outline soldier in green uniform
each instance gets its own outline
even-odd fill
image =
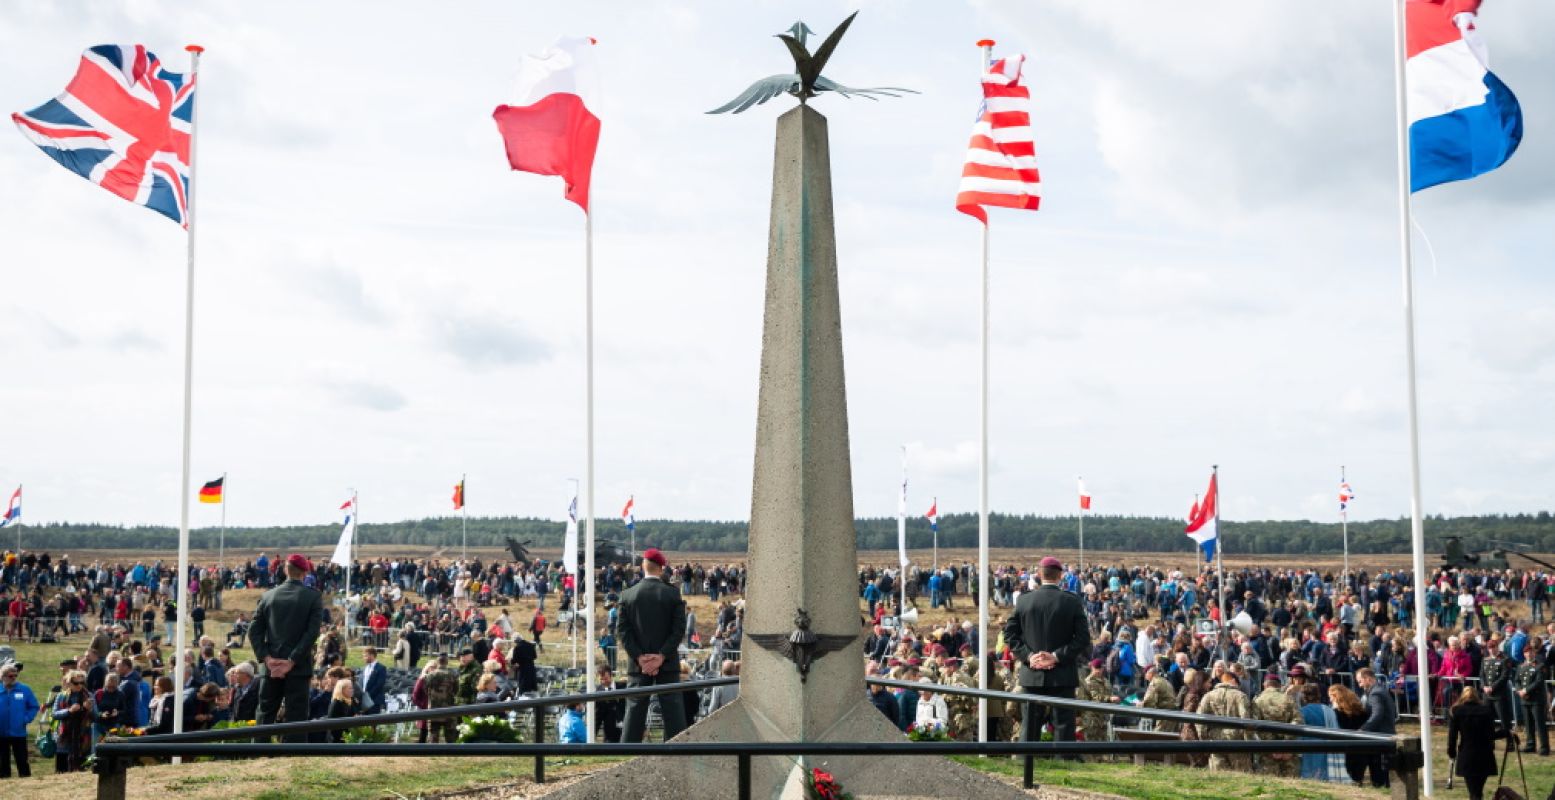
[[[1105,674],[1103,659],[1094,659],[1090,664],[1089,669],[1075,690],[1075,699],[1099,703],[1116,703],[1119,698],[1114,694]],[[1078,726],[1085,741],[1106,741],[1108,737],[1108,727],[1109,715],[1094,711],[1084,711],[1079,714]]]
[[[459,663],[457,689],[455,696],[455,702],[459,705],[474,704],[477,691],[477,684],[482,672],[482,665],[474,660],[473,648],[462,648],[459,654]]]
[[[1220,682],[1203,697],[1197,710],[1203,715],[1245,718],[1250,718],[1248,697],[1239,687],[1236,675],[1228,669],[1219,675]],[[1239,728],[1225,728],[1204,723],[1197,723],[1199,738],[1207,741],[1247,739],[1247,731]],[[1218,753],[1210,756],[1209,769],[1215,772],[1230,769],[1249,771],[1251,767],[1250,759],[1244,754],[1223,755]]]
[[[1550,755],[1546,708],[1549,700],[1545,682],[1546,665],[1540,656],[1540,649],[1531,637],[1524,649],[1524,660],[1517,668],[1512,678],[1512,686],[1521,702],[1526,731],[1523,752],[1534,752],[1536,736],[1538,740],[1538,751],[1540,755]]]
[[[435,669],[425,677],[425,686],[429,708],[446,708],[455,705],[458,688],[458,674],[448,667],[446,653],[438,656]],[[453,743],[457,739],[455,718],[449,717],[438,719],[428,720],[423,734],[429,733],[432,742],[436,743],[441,735],[443,742]]]
[[[1010,721],[1008,702],[989,700],[987,706],[988,741],[1007,741]],[[989,654],[989,662],[995,666],[988,679],[990,691],[998,691],[1007,684],[1007,671],[1004,664]]]
[[[324,612],[321,593],[303,583],[305,575],[312,570],[312,564],[301,554],[291,554],[284,563],[286,579],[282,584],[265,592],[259,600],[248,632],[254,655],[263,667],[259,690],[258,710],[261,724],[273,724],[280,708],[284,703],[286,721],[306,721],[313,664],[313,646],[318,635]],[[286,742],[305,742],[306,734],[284,736]]]
[[[1170,683],[1161,673],[1160,669],[1153,665],[1146,669],[1147,687],[1141,702],[1142,707],[1146,708],[1175,711],[1178,707],[1175,692]],[[1154,729],[1161,730],[1164,723],[1157,722]]]
[[[1482,683],[1485,696],[1495,711],[1498,720],[1503,729],[1510,730],[1514,723],[1511,682],[1514,666],[1498,647],[1499,642],[1498,638],[1493,637],[1486,649],[1481,668]]]
[[[950,736],[959,741],[971,741],[977,739],[977,699],[971,696],[949,693],[945,695],[951,714]],[[951,675],[948,684],[954,687],[976,689],[978,685],[973,672],[972,659],[961,662]]]
[[[1299,708],[1280,687],[1280,680],[1277,673],[1270,671],[1265,677],[1263,691],[1251,702],[1254,719],[1283,723],[1302,724],[1302,718]],[[1300,777],[1299,760],[1291,753],[1260,754],[1260,764],[1263,769],[1281,777]],[[1264,739],[1287,739],[1291,737],[1281,734],[1266,733],[1259,736]]]
[[[1019,741],[1022,717],[1026,703],[1012,700],[1004,703],[1008,728],[1000,738],[1002,740]],[[1001,662],[1001,669],[999,673],[1003,680],[1003,690],[1010,693],[1020,693],[1018,672],[1006,662]]]

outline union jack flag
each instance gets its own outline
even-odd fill
[[[194,84],[188,76],[163,69],[161,61],[143,45],[98,45],[83,53],[76,75],[59,96],[30,111],[11,114],[23,134],[58,163],[128,201],[148,207],[187,227]]]

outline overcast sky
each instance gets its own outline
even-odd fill
[[[1084,474],[1101,513],[1179,516],[1220,463],[1226,519],[1333,518],[1340,464],[1348,466],[1358,519],[1408,514],[1403,335],[1397,254],[1390,4],[1051,0],[647,3],[643,2],[7,2],[0,10],[0,108],[31,109],[64,88],[86,46],[142,42],[176,66],[188,41],[201,43],[194,484],[228,472],[231,525],[328,522],[354,487],[368,522],[450,514],[450,488],[466,472],[471,514],[561,516],[569,479],[583,473],[583,219],[556,179],[509,172],[490,111],[509,97],[519,59],[566,33],[599,38],[603,130],[595,175],[598,515],[608,519],[635,493],[640,517],[745,519],[750,502],[773,126],[788,97],[733,117],[702,114],[791,63],[774,34],[801,18],[820,34],[862,8],[826,73],[843,84],[912,86],[923,94],[880,102],[824,97],[814,103],[830,120],[856,512],[895,514],[899,446],[909,445],[912,510],[977,508],[978,224],[951,206],[979,95],[977,38],[998,39],[997,54],[1026,52],[1044,194],[1041,212],[993,211],[992,507],[1010,513],[1071,514],[1076,474]],[[0,137],[0,343],[0,485],[26,484],[27,522],[177,523],[185,237],[176,225],[65,172],[14,131]],[[1555,2],[1496,0],[1481,15],[1497,73],[1522,99],[1527,135],[1502,171],[1417,195],[1417,218],[1434,246],[1435,264],[1417,236],[1418,347],[1426,511],[1451,514],[1548,510],[1555,490],[1555,136]],[[215,524],[217,508],[196,506],[195,524]]]

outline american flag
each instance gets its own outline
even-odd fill
[[[956,202],[957,209],[987,223],[985,205],[1036,210],[1040,200],[1040,181],[1035,158],[1034,138],[1030,123],[1028,88],[1019,83],[1024,56],[1016,55],[992,63],[983,78],[983,103],[970,141]]]
[[[143,45],[98,45],[83,53],[75,76],[59,96],[32,110],[11,115],[23,134],[58,163],[120,197],[154,210],[187,227],[194,85],[188,76],[163,69],[161,61]]]

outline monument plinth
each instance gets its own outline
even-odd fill
[[[685,731],[674,741],[894,741],[904,737],[868,700],[863,680],[862,621],[857,590],[857,563],[836,255],[826,118],[802,104],[778,119],[773,179],[740,692],[738,699]],[[861,797],[1018,798],[1026,795],[1009,785],[938,757],[828,758],[759,757],[751,760],[754,798],[803,798],[803,768],[819,767],[836,776],[849,791]],[[731,758],[649,758],[618,765],[559,792],[558,797],[613,799],[645,797],[733,797],[737,767]],[[804,610],[808,627],[796,619]]]

